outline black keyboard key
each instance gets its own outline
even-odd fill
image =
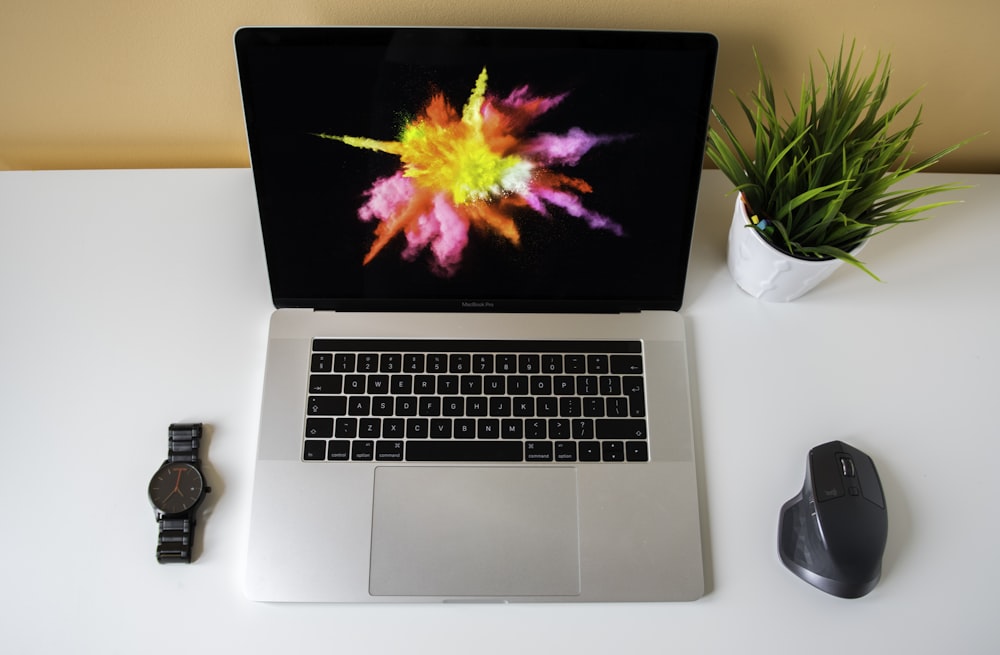
[[[587,372],[591,374],[607,374],[609,371],[609,361],[607,355],[587,355]]]
[[[623,375],[638,375],[643,373],[643,364],[641,355],[611,355],[610,360],[610,369],[612,373]]]
[[[437,379],[437,395],[452,395],[460,393],[459,378],[457,375],[440,375]]]
[[[406,437],[409,439],[423,439],[429,437],[429,419],[423,418],[411,418],[406,420]]]
[[[478,420],[477,425],[477,432],[476,434],[479,439],[496,439],[500,438],[500,419],[483,418]]]
[[[554,417],[559,415],[559,399],[552,397],[540,397],[536,399],[536,415],[544,417]]]
[[[351,459],[357,461],[372,461],[374,458],[374,441],[370,440],[357,440],[351,442]]]
[[[497,373],[510,374],[517,372],[517,359],[516,355],[506,354],[500,354],[496,356],[495,366],[495,370]]]
[[[618,396],[622,395],[622,390],[621,377],[613,375],[611,376],[600,376],[599,381],[599,386],[600,394],[606,396]]]
[[[549,420],[549,439],[570,439],[570,421],[565,418],[554,418]]]
[[[473,372],[481,374],[494,372],[494,359],[492,354],[474,354],[472,360]]]
[[[343,376],[339,374],[331,374],[329,375],[311,375],[309,383],[309,392],[315,394],[339,394],[343,393]]]
[[[418,398],[418,412],[420,416],[429,417],[437,417],[442,415],[442,398],[435,396],[426,396]]]
[[[599,439],[644,440],[648,438],[646,419],[640,419],[628,418],[626,419],[597,419],[595,423],[596,431],[596,437]]]
[[[512,413],[512,399],[505,396],[492,396],[488,398],[489,402],[489,414],[493,417],[509,417]]]
[[[573,395],[575,392],[575,380],[574,376],[555,376],[553,380],[553,393],[560,396],[564,396]]]
[[[623,379],[623,392],[629,400],[629,412],[631,416],[636,417],[646,416],[644,380],[641,376],[625,376]]]
[[[383,373],[399,373],[402,369],[402,355],[397,353],[385,353],[381,355],[379,369]]]
[[[548,435],[547,427],[548,427],[546,419],[538,418],[533,418],[525,421],[524,424],[524,428],[525,436],[529,439],[546,439]]]
[[[351,442],[345,441],[330,441],[328,444],[327,455],[327,459],[333,461],[345,461],[350,459],[350,450]]]
[[[629,409],[627,397],[610,397],[605,399],[606,405],[606,416],[611,417],[624,418],[629,416]]]
[[[452,354],[449,358],[449,372],[457,374],[465,374],[471,372],[471,355],[465,354]]]
[[[564,359],[564,369],[566,373],[575,374],[581,374],[586,372],[586,360],[585,356],[572,354],[573,355],[566,355]]]
[[[434,376],[430,375],[416,375],[414,382],[414,393],[421,395],[436,394],[436,381]]]
[[[472,439],[476,437],[476,419],[461,418],[459,419],[455,419],[453,425],[453,435],[455,439]]]
[[[379,367],[379,355],[376,353],[362,353],[357,356],[356,371],[362,373],[374,373],[378,371]]]
[[[506,393],[511,396],[526,395],[529,393],[529,376],[513,375],[507,378],[507,389]]]
[[[563,360],[562,355],[542,355],[541,360],[541,372],[550,375],[559,374],[563,372]]]
[[[367,396],[351,396],[348,402],[348,414],[352,416],[367,416],[371,414],[371,409],[372,399]]]
[[[544,441],[528,441],[524,443],[525,455],[525,461],[534,462],[549,462],[553,461],[553,446],[552,442]]]
[[[344,373],[355,371],[356,356],[351,353],[338,353],[334,355],[334,371]]]
[[[338,418],[336,421],[334,436],[339,439],[352,439],[357,437],[358,431],[358,419],[354,418]]]
[[[303,459],[313,461],[326,459],[327,440],[318,440],[306,439],[304,446]]]
[[[530,377],[530,393],[533,395],[540,395],[547,396],[553,393],[552,377],[547,375],[535,375]]]
[[[464,416],[465,412],[465,399],[462,397],[455,396],[444,398],[442,404],[442,412],[443,416],[456,417]]]
[[[430,420],[429,437],[433,439],[449,439],[452,435],[452,420],[445,418],[436,418]]]
[[[523,354],[518,357],[518,372],[524,374],[537,374],[540,370],[540,356],[533,354]]]
[[[410,441],[405,444],[406,461],[441,462],[465,461],[472,462],[518,462],[523,461],[523,446],[521,442],[500,440],[494,441]]]
[[[390,396],[379,396],[372,399],[371,410],[372,415],[377,416],[392,416],[394,412],[394,399]]]
[[[402,439],[405,435],[405,420],[400,418],[385,418],[382,423],[382,437],[390,439]]]
[[[489,407],[488,398],[481,396],[466,397],[465,404],[465,413],[467,416],[478,417],[486,417],[489,413]]]
[[[636,461],[648,461],[648,444],[644,441],[627,441],[625,444],[625,450],[626,460],[631,462]]]
[[[436,353],[427,355],[425,372],[439,374],[448,372],[448,356],[445,354]]]
[[[369,375],[367,381],[367,392],[372,395],[387,394],[390,392],[390,379],[388,375]]]
[[[502,395],[506,393],[506,385],[504,376],[496,375],[486,375],[484,379],[483,393],[490,395]]]
[[[365,439],[378,439],[381,435],[381,420],[377,418],[364,418],[359,421],[358,437]]]
[[[366,377],[363,375],[346,375],[344,383],[344,394],[362,394],[366,393]]]
[[[598,380],[597,376],[589,375],[583,375],[576,378],[577,395],[586,396],[596,395],[599,393]]]
[[[577,461],[577,443],[570,441],[561,441],[555,443],[555,453],[554,457],[556,462],[573,462]]]
[[[312,396],[308,398],[307,407],[307,414],[311,416],[339,416],[346,415],[347,411],[347,398],[343,396]]]
[[[407,373],[424,373],[424,355],[418,353],[416,354],[405,354],[403,357],[403,370]]]
[[[570,418],[582,416],[582,399],[578,397],[573,396],[571,397],[563,397],[559,398],[560,411],[559,415],[563,417]]]
[[[523,439],[524,435],[524,422],[520,419],[503,419],[501,422],[501,438],[508,439]]]
[[[580,442],[577,444],[578,448],[578,458],[580,462],[599,462],[601,457],[600,442],[589,441],[587,442]]]
[[[571,436],[575,439],[594,439],[594,419],[583,418],[581,419],[575,419],[571,421]]]
[[[376,443],[375,459],[378,461],[402,461],[404,450],[402,441],[387,441],[383,440]]]
[[[416,396],[400,396],[396,398],[396,406],[395,415],[403,417],[416,416],[418,409],[418,402]]]
[[[530,417],[535,415],[534,406],[535,408],[534,398],[528,397],[513,398],[513,415],[519,417]]]
[[[620,441],[606,441],[601,443],[602,449],[602,459],[606,462],[617,462],[624,461],[625,457],[624,443]]]
[[[333,363],[333,356],[329,353],[313,353],[311,359],[311,371],[317,373],[327,373],[332,371]]]
[[[483,393],[483,377],[479,375],[464,375],[460,377],[460,383],[461,393],[467,395],[479,395]]]
[[[605,414],[605,409],[604,398],[600,397],[585,397],[582,402],[583,410],[583,416],[588,417],[603,417]]]
[[[310,438],[328,438],[333,436],[334,420],[331,418],[307,418],[306,423],[305,437]]]
[[[413,393],[413,376],[408,374],[402,374],[400,375],[392,375],[390,378],[390,393],[400,395],[409,395]]]

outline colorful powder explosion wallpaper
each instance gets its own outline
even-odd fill
[[[399,167],[393,175],[373,180],[358,209],[358,220],[373,224],[374,240],[362,262],[366,265],[384,253],[386,245],[396,239],[406,239],[401,258],[414,263],[425,253],[432,273],[447,279],[460,270],[469,240],[489,235],[498,236],[515,246],[521,246],[520,220],[580,220],[590,228],[621,237],[626,233],[618,221],[586,207],[585,197],[594,190],[588,180],[567,173],[594,148],[633,137],[625,134],[593,134],[581,126],[572,126],[561,133],[532,131],[536,119],[568,100],[570,91],[548,96],[536,95],[527,84],[500,95],[489,88],[489,73],[484,67],[460,110],[442,92],[435,93],[415,117],[404,124],[396,141],[383,141],[356,135],[315,134],[321,138],[336,141],[346,146],[374,151],[397,159]]]
[[[691,224],[682,219],[693,210],[710,96],[691,91],[706,88],[711,63],[686,51],[643,46],[642,35],[590,35],[582,41],[574,31],[518,31],[516,46],[506,31],[468,31],[442,42],[438,31],[380,29],[374,32],[358,30],[330,40],[303,30],[306,46],[277,49],[265,38],[241,55],[254,65],[241,82],[248,105],[248,129],[270,280],[277,305],[359,309],[390,307],[450,309],[458,302],[489,301],[488,307],[532,311],[542,308],[647,307],[681,296],[677,270],[686,270]]]

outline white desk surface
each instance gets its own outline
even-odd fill
[[[354,606],[257,604],[243,597],[242,581],[267,323],[271,308],[250,172],[242,170],[0,172],[0,489],[3,522],[0,554],[0,650],[10,653],[505,653],[872,653],[1000,653],[1000,528],[998,524],[1000,364],[1000,176],[924,176],[918,182],[961,180],[977,186],[960,194],[965,203],[937,211],[936,219],[892,231],[869,244],[863,257],[885,282],[880,284],[845,266],[816,291],[791,304],[763,304],[738,291],[725,268],[725,238],[732,211],[727,182],[715,171],[705,175],[684,308],[691,336],[708,592],[700,601],[680,604]],[[870,453],[879,468],[888,501],[890,527],[882,581],[868,597],[848,601],[825,595],[786,571],[776,553],[778,508],[802,486],[807,449],[840,438]],[[212,427],[205,452],[212,492],[198,527],[204,542],[194,565],[160,566],[154,559],[156,528],[146,494],[148,479],[165,456],[166,426],[177,421],[202,421]]]

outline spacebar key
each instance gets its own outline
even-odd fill
[[[405,449],[406,461],[437,462],[456,462],[460,461],[475,462],[516,462],[523,461],[523,444],[519,441],[503,442],[483,441],[407,441]]]

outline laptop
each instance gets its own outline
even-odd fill
[[[684,322],[677,310],[681,307],[706,134],[718,42],[709,34],[645,31],[352,27],[247,27],[236,31],[235,46],[274,313],[269,329],[246,567],[246,593],[253,600],[301,602],[473,602],[680,601],[704,594],[703,554]]]

